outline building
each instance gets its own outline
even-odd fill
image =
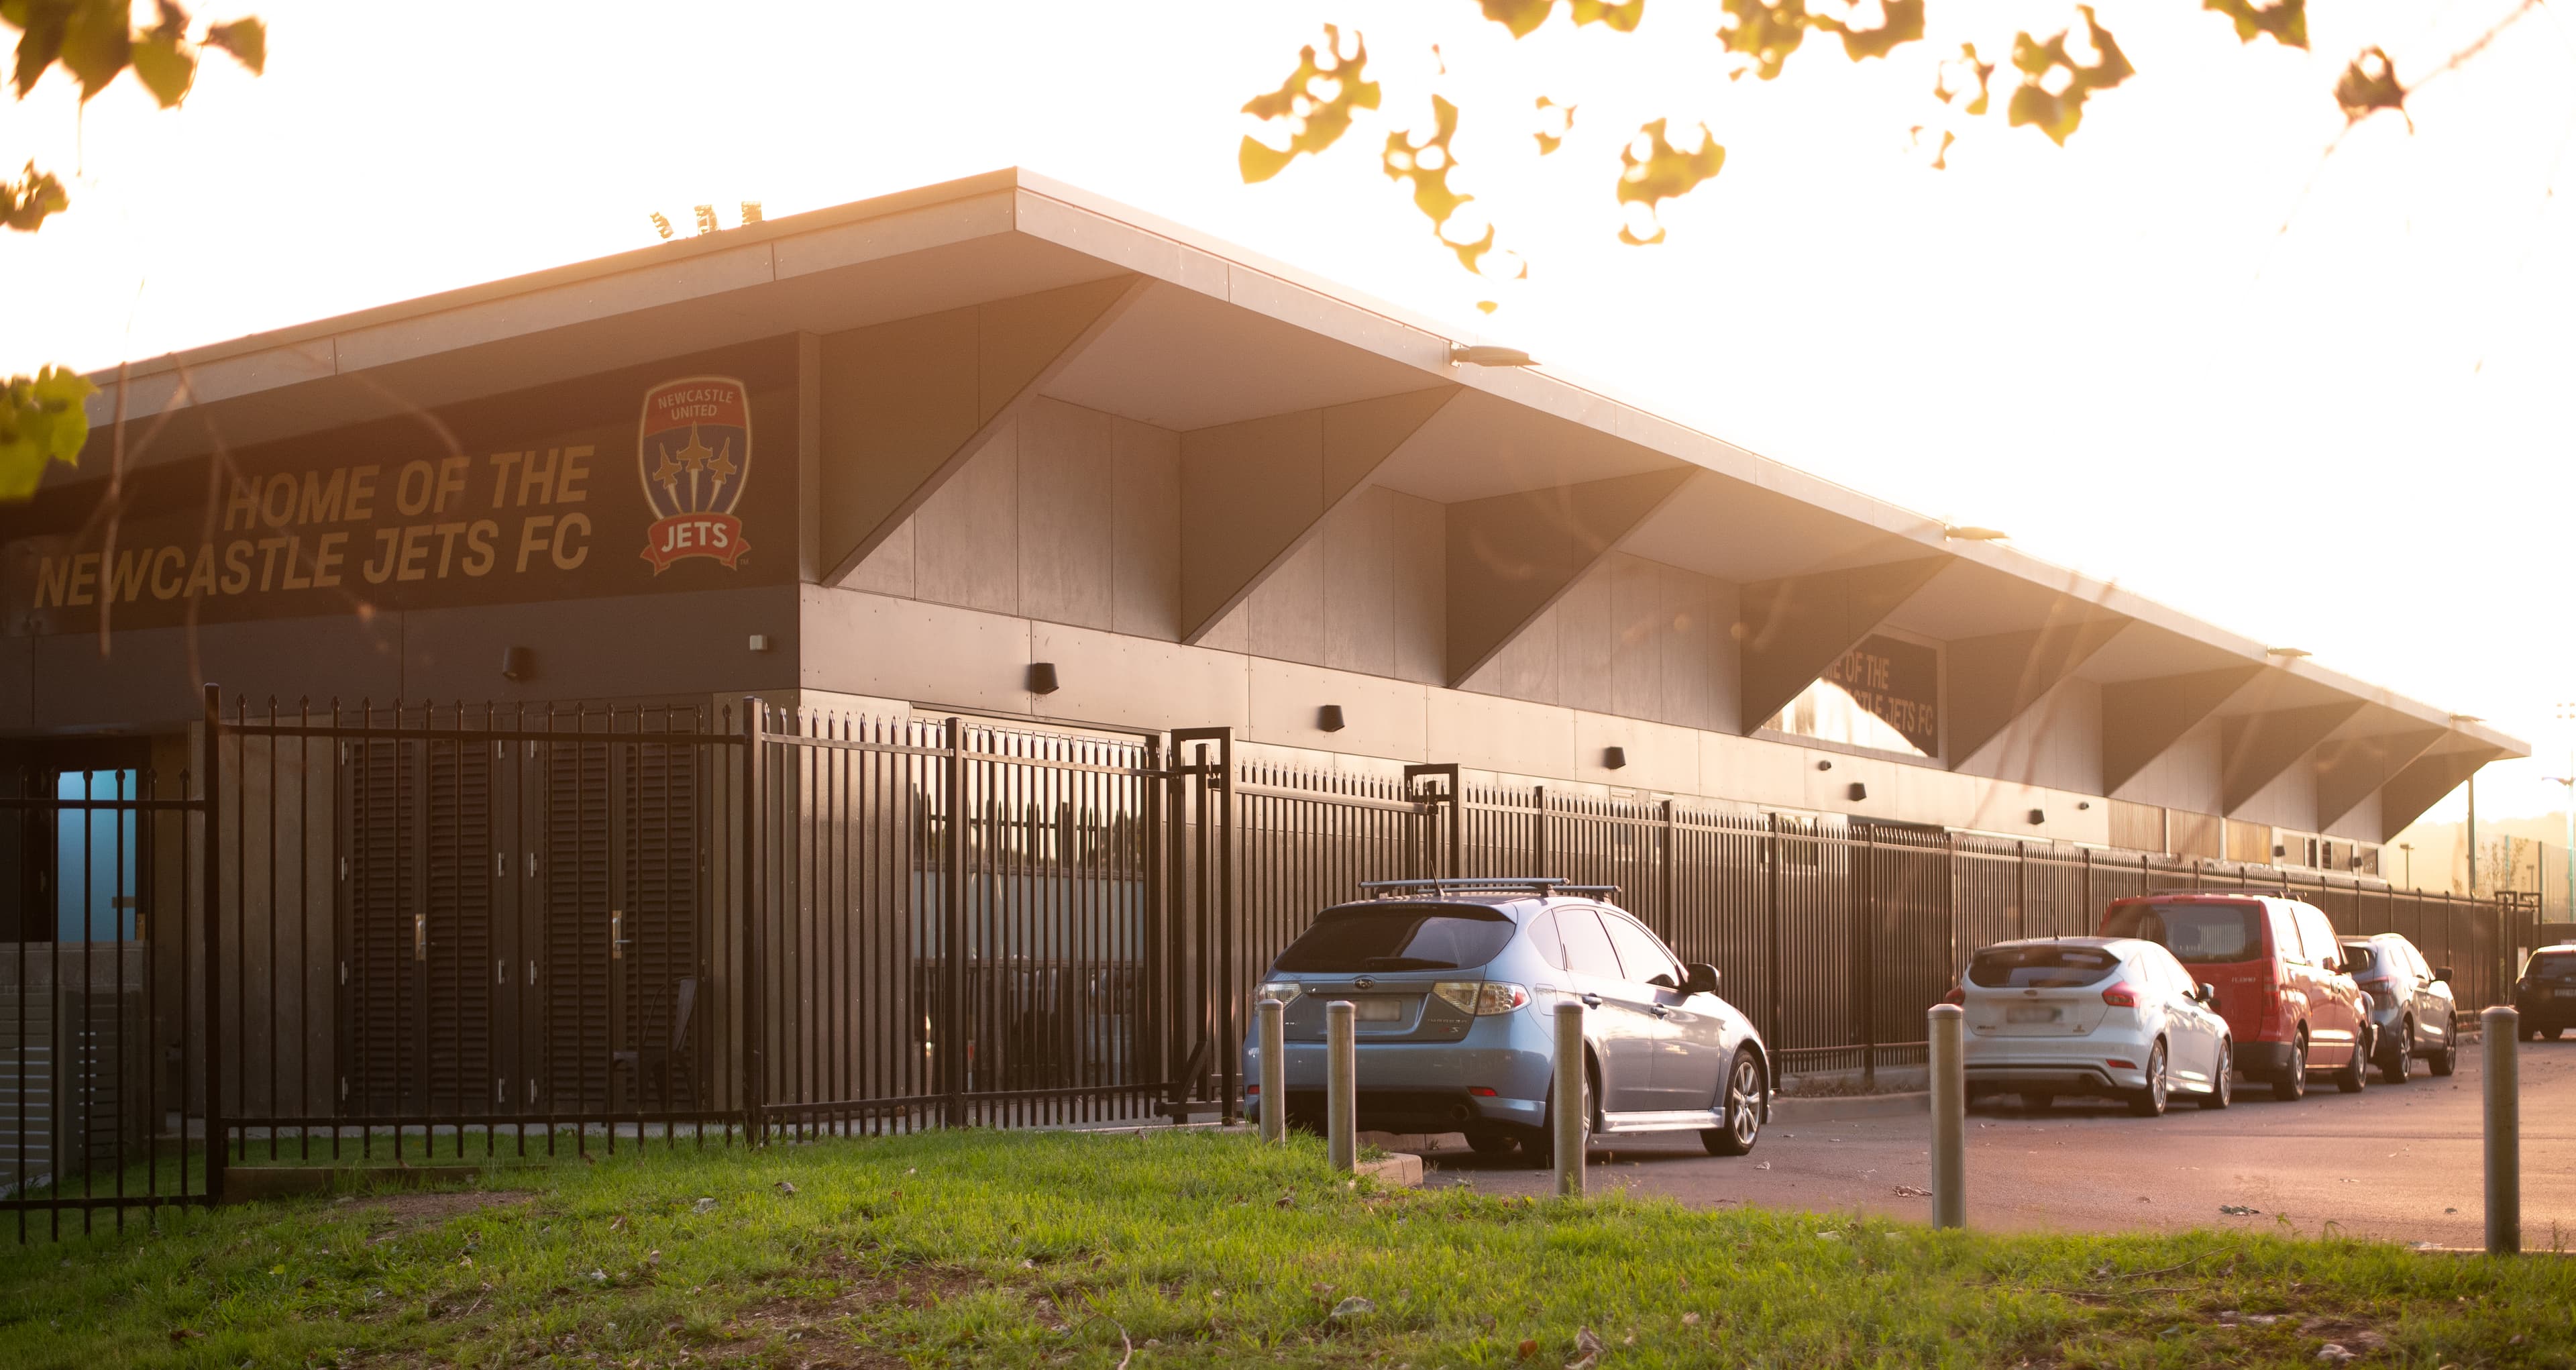
[[[293,1089],[348,1098],[351,1024],[352,938],[478,966],[504,940],[592,937],[621,961],[656,834],[607,820],[601,892],[495,893],[556,918],[539,934],[493,920],[467,953],[428,914],[375,933],[348,861],[400,861],[413,832],[431,857],[381,909],[441,910],[455,871],[516,872],[512,807],[573,772],[491,779],[474,749],[427,734],[479,726],[494,758],[568,703],[690,710],[720,733],[729,700],[864,715],[894,766],[934,753],[949,714],[1124,746],[1156,777],[1200,729],[1224,729],[1232,761],[1405,809],[1415,773],[1451,766],[1448,794],[1544,791],[1538,802],[1780,815],[1816,844],[1987,834],[2059,861],[2249,863],[2373,892],[2381,842],[2490,759],[2527,753],[2514,738],[1783,466],[1537,368],[1479,363],[1440,328],[1070,187],[1012,170],[686,240],[217,345],[101,377],[91,457],[0,518],[0,730],[20,766],[63,777],[20,786],[23,941],[135,938],[131,918],[178,897],[98,855],[180,771],[205,757],[203,681],[298,722],[228,731],[221,909],[254,939],[301,915],[297,969],[240,972],[227,1012],[304,1013]],[[693,916],[733,898],[719,766],[681,747],[602,765],[602,793],[683,795]],[[661,980],[583,1057],[584,1082],[697,1012],[705,1051],[746,1020],[708,959],[731,934],[708,930],[671,964],[698,967],[711,1006],[679,1008]],[[87,794],[88,865],[38,830]],[[475,1016],[541,979],[501,955]],[[286,1029],[242,1023],[245,1070],[288,1051]],[[373,728],[418,766],[371,789]],[[380,1036],[447,1032],[413,1006],[376,1023]],[[499,1075],[500,1104],[540,1098],[536,1073]],[[888,899],[965,900],[907,875]],[[275,1119],[324,1117],[263,1084]],[[1204,931],[1189,956],[1255,951]],[[437,1049],[490,1052],[500,1025]],[[180,856],[133,835],[142,866]]]

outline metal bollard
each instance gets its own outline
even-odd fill
[[[1935,1228],[1961,1228],[1965,1218],[1963,1008],[1943,1003],[1929,1009],[1929,1084],[1932,1121],[1931,1147],[1931,1207]]]
[[[1586,1147],[1584,1021],[1584,1005],[1570,998],[1559,1001],[1554,1010],[1554,1075],[1552,1101],[1552,1136],[1557,1192],[1561,1197],[1580,1198],[1585,1192]]]
[[[1284,1003],[1274,999],[1263,999],[1257,1006],[1259,1030],[1259,1135],[1264,1142],[1283,1142],[1287,1132],[1284,1045]]]
[[[2517,1048],[2519,1037],[2519,1014],[2512,1006],[2493,1006],[2482,1012],[2484,1097],[2485,1243],[2489,1254],[2513,1254],[2521,1251],[2520,1218],[2518,1090]]]
[[[1337,1000],[1326,1004],[1327,1026],[1328,1082],[1327,1134],[1329,1162],[1334,1169],[1350,1173],[1356,1169],[1356,1107],[1355,1004]]]

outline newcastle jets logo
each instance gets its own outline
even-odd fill
[[[641,556],[652,563],[657,575],[679,560],[695,557],[714,558],[730,570],[749,549],[734,511],[741,496],[752,451],[747,387],[737,379],[697,376],[656,386],[643,399],[638,470],[647,500],[656,516]]]

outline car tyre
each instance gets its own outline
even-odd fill
[[[2231,1105],[2233,1094],[2233,1070],[2232,1043],[2222,1040],[2213,1078],[2213,1087],[2199,1101],[2201,1107],[2210,1110],[2226,1109]]]
[[[2396,1048],[2384,1056],[2381,1069],[2384,1084],[2401,1085],[2409,1082],[2414,1054],[2414,1027],[2411,1019],[2401,1020],[2398,1030]]]
[[[1521,1148],[1535,1169],[1552,1169],[1555,1164],[1554,1090],[1551,1083],[1545,1119],[1534,1134],[1524,1133]],[[1596,1131],[1598,1086],[1591,1063],[1587,1059],[1581,1113],[1581,1137],[1588,1152],[1588,1142]]]
[[[2443,1047],[2429,1054],[2427,1059],[2430,1072],[2434,1077],[2449,1077],[2455,1073],[2457,1061],[2456,1049],[2447,1043]]]
[[[2159,1117],[2166,1111],[2169,1096],[2168,1059],[2165,1043],[2159,1039],[2152,1048],[2146,1064],[2146,1085],[2128,1096],[2129,1110],[2133,1115],[2143,1117]]]
[[[2343,1093],[2354,1094],[2362,1092],[2367,1086],[2370,1068],[2369,1051],[2370,1043],[2356,1041],[2345,1065],[2337,1071],[2333,1078],[2338,1090]]]
[[[1500,1155],[1512,1151],[1520,1144],[1519,1139],[1509,1132],[1497,1129],[1474,1129],[1464,1134],[1469,1147],[1478,1155]]]
[[[2291,1062],[2287,1069],[2272,1082],[2275,1099],[2282,1101],[2297,1101],[2303,1097],[2307,1088],[2307,1066],[2308,1042],[2302,1034],[2294,1041]]]
[[[1757,1142],[1762,1121],[1763,1082],[1760,1064],[1753,1049],[1740,1046],[1729,1066],[1722,1090],[1721,1126],[1700,1131],[1705,1150],[1712,1155],[1733,1157],[1748,1154]]]

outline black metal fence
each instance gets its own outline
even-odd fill
[[[1710,961],[1793,1073],[1919,1062],[1922,1016],[1975,948],[2007,936],[2088,931],[2109,898],[2161,889],[2275,887],[2311,900],[2344,931],[2400,931],[2456,970],[2464,1007],[2500,998],[2510,949],[2536,940],[2533,910],[2391,891],[2373,882],[1842,820],[1465,784],[1454,764],[1362,777],[1244,759],[1226,729],[1097,737],[965,719],[895,719],[740,705],[221,707],[210,689],[202,728],[126,771],[28,771],[0,787],[0,845],[22,873],[18,941],[0,945],[0,1200],[26,1237],[222,1197],[230,1165],[428,1160],[986,1125],[1024,1126],[1236,1114],[1240,1042],[1255,976],[1316,913],[1374,878],[1543,874],[1608,885],[1688,959]]]

